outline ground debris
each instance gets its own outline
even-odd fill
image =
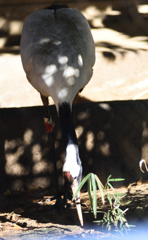
[[[81,196],[84,219],[84,229],[77,225],[79,223],[75,207],[71,204],[68,208],[64,209],[62,213],[59,213],[54,204],[55,200],[53,201],[51,196],[47,194],[47,190],[38,190],[38,192],[34,191],[22,192],[11,192],[11,195],[5,195],[0,201],[0,238],[5,239],[11,239],[15,234],[15,239],[34,239],[38,239],[39,236],[44,239],[46,239],[45,236],[48,236],[48,239],[54,239],[53,234],[58,239],[66,239],[71,236],[78,238],[85,239],[89,237],[93,239],[106,238],[110,233],[105,233],[103,229],[99,226],[93,223],[94,220],[93,215],[89,210],[90,210],[89,202],[87,193],[82,193]],[[131,222],[133,221],[137,223],[143,221],[148,221],[148,183],[144,183],[140,184],[134,184],[129,187],[122,187],[114,190],[117,192],[127,194],[125,198],[121,201],[132,201],[125,207],[130,209],[127,211],[126,216],[127,220]],[[100,198],[99,190],[97,194],[98,199],[99,209],[104,211],[108,207],[107,203],[103,208]],[[100,216],[98,213],[98,217]]]

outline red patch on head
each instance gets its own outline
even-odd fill
[[[71,184],[72,184],[73,179],[70,173],[71,172],[64,172],[64,175],[65,181]]]

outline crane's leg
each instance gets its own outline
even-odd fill
[[[53,197],[52,200],[55,199],[56,199],[56,205],[57,207],[60,211],[61,213],[63,206],[66,207],[67,207],[67,199],[72,199],[72,195],[70,193],[69,188],[66,182],[65,183],[62,190],[60,192],[59,189],[58,178],[56,162],[55,155],[55,136],[52,130],[53,130],[52,124],[52,120],[49,111],[49,102],[48,97],[44,97],[44,96],[40,94],[41,96],[42,101],[44,106],[45,111],[45,115],[44,120],[46,131],[48,134],[48,138],[50,157],[52,157],[54,165],[54,171],[56,187],[57,192],[56,196]],[[63,203],[61,196],[63,195],[64,196]]]
[[[49,113],[49,104],[48,97],[44,97],[42,94],[41,97],[45,110],[45,115],[44,120],[46,131],[48,134],[48,138],[49,150],[50,158],[52,157],[54,165],[54,171],[55,179],[57,194],[54,199],[58,199],[57,200],[56,204],[59,209],[61,210],[61,195],[59,189],[58,178],[56,162],[55,155],[55,136],[52,130],[53,130],[52,121],[51,117]]]
[[[49,109],[48,108],[49,102],[48,97],[45,97],[41,94],[40,94],[42,102],[45,108],[45,117],[50,117],[49,113]]]

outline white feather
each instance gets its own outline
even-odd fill
[[[79,176],[80,170],[80,166],[78,165],[76,155],[77,157],[77,146],[72,144],[68,144],[67,148],[66,149],[66,157],[65,162],[63,166],[63,172],[70,172],[71,176],[74,178]]]

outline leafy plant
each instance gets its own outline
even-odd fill
[[[103,213],[103,219],[101,220],[93,221],[103,225],[105,225],[108,230],[110,231],[113,226],[116,230],[129,230],[131,226],[128,223],[126,218],[125,217],[126,211],[127,213],[128,208],[123,211],[120,207],[120,206],[124,206],[130,203],[130,201],[123,204],[120,200],[126,196],[126,194],[122,193],[115,193],[111,194],[109,190],[114,190],[113,186],[112,186],[111,182],[123,181],[124,179],[120,178],[114,179],[111,178],[111,174],[108,178],[104,187],[97,175],[92,173],[89,173],[83,180],[80,184],[73,198],[74,199],[79,191],[80,191],[83,185],[88,181],[87,185],[87,189],[89,200],[93,213],[95,220],[97,217],[97,213]],[[105,198],[106,196],[110,206],[110,209],[105,212],[106,211],[97,211],[97,189],[99,189],[103,206],[105,203]]]

